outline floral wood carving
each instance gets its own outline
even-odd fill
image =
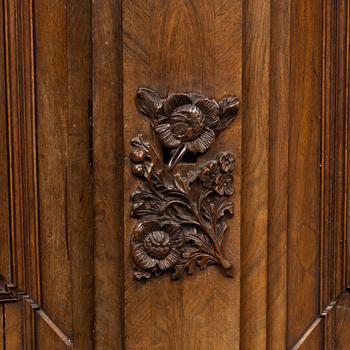
[[[233,277],[233,265],[223,256],[222,247],[225,233],[228,228],[225,222],[233,214],[234,206],[229,198],[234,192],[233,180],[234,158],[230,152],[222,152],[214,159],[203,164],[186,165],[181,162],[187,153],[198,156],[210,148],[219,134],[231,124],[237,116],[239,104],[238,97],[226,97],[218,102],[196,93],[172,93],[162,99],[154,90],[140,87],[136,96],[136,103],[140,112],[150,118],[151,126],[160,142],[150,143],[145,141],[141,134],[131,140],[131,144],[134,148],[130,155],[133,174],[142,180],[132,197],[132,210],[131,215],[139,220],[131,238],[131,250],[136,269],[133,275],[138,279],[148,279],[170,270],[172,279],[179,278],[186,273],[192,275],[198,268],[202,270],[213,264],[220,265],[227,276]],[[167,162],[162,152],[168,152],[169,156]]]

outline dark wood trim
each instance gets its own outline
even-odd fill
[[[322,116],[321,201],[321,287],[320,310],[324,309],[331,301],[339,296],[346,288],[347,259],[346,255],[347,245],[348,215],[348,170],[349,104],[348,99],[349,91],[349,6],[347,1],[343,0],[339,1],[327,0],[324,4],[323,53],[323,111]]]
[[[9,139],[9,155],[11,232],[12,280],[6,282],[14,285],[20,290],[25,291],[40,303],[40,284],[38,238],[38,211],[37,188],[35,99],[34,75],[33,10],[33,1],[20,1],[4,0],[5,21],[6,75],[7,107],[8,133]]]

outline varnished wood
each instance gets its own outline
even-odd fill
[[[6,71],[5,46],[0,44],[0,67],[1,65],[0,76],[1,85],[0,92],[1,104],[2,108],[0,108],[0,165],[0,201],[1,205],[0,214],[0,237],[2,243],[0,246],[1,253],[0,254],[0,272],[4,280],[10,283],[12,279],[11,262],[11,252],[10,239],[11,235],[10,230],[10,222],[11,218],[10,213],[9,178],[8,140],[7,112],[6,109]],[[1,28],[4,28],[4,12],[2,11],[0,15],[0,24]],[[2,29],[0,32],[0,41],[3,45],[5,39],[5,33]],[[1,8],[5,7],[2,0],[0,3]]]
[[[244,117],[242,123],[242,211],[241,278],[241,348],[246,349],[266,349],[267,335],[267,265],[268,233],[268,178],[269,126],[270,70],[270,34],[271,6],[270,1],[243,1],[243,79],[242,112]],[[249,198],[256,198],[256,200],[249,200]]]
[[[319,299],[320,283],[319,279],[320,255],[319,249],[320,177],[320,142],[321,134],[322,92],[321,88],[322,72],[322,1],[317,0],[306,3],[302,1],[293,1],[291,9],[291,27],[293,28],[291,38],[291,76],[290,109],[289,147],[288,240],[288,325],[287,348],[296,343],[310,325],[319,315]]]
[[[134,275],[137,280],[159,277],[163,272],[172,271],[172,279],[179,279],[186,274],[193,275],[198,269],[203,270],[213,264],[219,265],[227,277],[232,277],[234,268],[223,254],[223,244],[228,228],[224,220],[234,214],[234,204],[229,199],[234,192],[234,182],[233,173],[235,160],[231,152],[221,152],[204,164],[200,156],[211,148],[219,136],[237,117],[239,102],[237,97],[227,96],[217,102],[197,93],[169,93],[166,98],[161,98],[155,90],[140,87],[136,95],[136,103],[140,112],[149,118],[149,123],[158,142],[150,143],[140,134],[132,138],[131,143],[133,150],[130,154],[131,172],[142,181],[131,195],[132,205],[131,216],[139,220],[131,237],[130,243],[135,269]],[[186,156],[192,157],[193,166],[186,164]],[[169,151],[169,161],[165,158]]]
[[[22,328],[23,324],[22,323],[21,309],[22,307],[21,303],[9,303],[4,305],[3,318],[3,323],[5,336],[5,340],[4,344],[5,349],[18,350],[22,350],[24,345],[22,335],[18,330]]]
[[[348,327],[350,320],[350,294],[347,292],[340,297],[336,306],[336,319],[335,336],[335,340],[333,343],[334,348],[337,350],[346,350],[349,346],[350,336],[348,331]]]
[[[124,155],[123,148],[123,93],[122,80],[123,76],[122,27],[122,15],[121,0],[94,1],[92,5],[93,79],[93,156],[94,178],[94,204],[95,270],[94,274],[95,286],[95,349],[123,349],[124,337],[124,269],[123,265],[124,233],[123,227],[124,215],[123,195],[124,191],[123,178]]]
[[[18,1],[0,0],[3,11],[0,15],[0,103],[0,349],[107,349],[146,350],[150,349],[267,350],[302,349],[313,350],[347,348],[349,266],[348,238],[349,190],[349,5],[346,0],[243,1],[239,0],[98,0],[94,1],[54,0]],[[235,94],[242,103],[234,123],[210,140],[210,147],[186,143],[186,147],[199,151],[188,157],[183,147],[163,159],[175,173],[181,167],[187,175],[195,166],[193,162],[211,162],[222,151],[234,154],[234,216],[225,218],[228,227],[221,253],[232,265],[233,277],[228,279],[220,269],[209,268],[175,282],[162,275],[145,282],[135,280],[130,242],[138,222],[130,217],[131,205],[130,197],[141,180],[130,174],[130,159],[134,174],[138,175],[143,156],[130,145],[130,140],[138,134],[155,147],[177,148],[179,144],[153,132],[148,119],[140,114],[146,107],[134,102],[136,91],[145,85],[165,97],[173,91],[189,94],[194,91],[217,100]],[[189,105],[176,106],[189,113]]]
[[[306,331],[301,337],[297,343],[291,347],[289,348],[292,350],[322,350],[323,348],[323,328],[324,322],[322,318],[317,318],[310,326]]]
[[[268,226],[269,233],[268,242],[268,251],[267,322],[267,349],[274,350],[286,350],[287,320],[287,279],[288,213],[288,156],[289,152],[288,135],[290,112],[289,104],[290,78],[290,1],[271,1],[271,32],[270,65],[271,72],[270,87],[269,146],[269,203]]]
[[[124,31],[124,129],[125,149],[129,151],[130,147],[127,141],[137,132],[141,132],[151,139],[151,134],[146,122],[141,119],[136,123],[135,117],[136,109],[131,92],[142,86],[150,86],[164,96],[171,91],[196,91],[215,98],[234,93],[240,96],[240,69],[227,71],[223,67],[228,64],[234,66],[240,59],[241,49],[239,21],[240,17],[240,4],[227,1],[124,1],[123,11]],[[239,305],[239,271],[236,271],[232,281],[213,270],[187,278],[185,283],[180,282],[175,284],[163,278],[151,283],[137,285],[129,274],[131,269],[129,247],[126,242],[125,255],[126,280],[125,285],[126,306],[125,310],[126,348],[135,349],[151,348],[162,349],[171,347],[181,349],[199,349],[203,348],[234,349],[239,346],[238,323],[238,308],[227,308],[226,304]],[[239,261],[239,215],[237,211],[228,236],[226,256],[232,260],[234,266]],[[236,128],[229,133],[223,133],[221,141],[218,139],[217,147],[224,145],[226,149],[240,155],[239,137],[239,124],[235,124]],[[127,208],[129,189],[135,189],[135,181],[125,172],[125,204]],[[125,228],[132,228],[133,223],[125,214]],[[156,319],[158,326],[154,327],[147,319]],[[210,157],[218,148],[214,147],[206,154]],[[125,238],[130,237],[130,230],[125,230]],[[241,171],[238,158],[237,175]],[[219,321],[223,328],[216,328]],[[213,332],[207,332],[208,326]],[[168,303],[170,294],[172,302]]]

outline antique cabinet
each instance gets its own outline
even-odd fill
[[[343,0],[1,0],[0,129],[0,349],[161,350],[220,350],[349,349],[350,305],[350,259],[348,251],[349,185],[349,1]]]

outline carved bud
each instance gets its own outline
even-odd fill
[[[142,177],[144,174],[144,170],[145,172],[144,166],[141,164],[133,164],[131,168],[133,174],[136,176]]]
[[[144,150],[140,149],[135,149],[130,155],[130,159],[131,157],[132,162],[137,163],[142,163],[145,158],[146,154]]]

